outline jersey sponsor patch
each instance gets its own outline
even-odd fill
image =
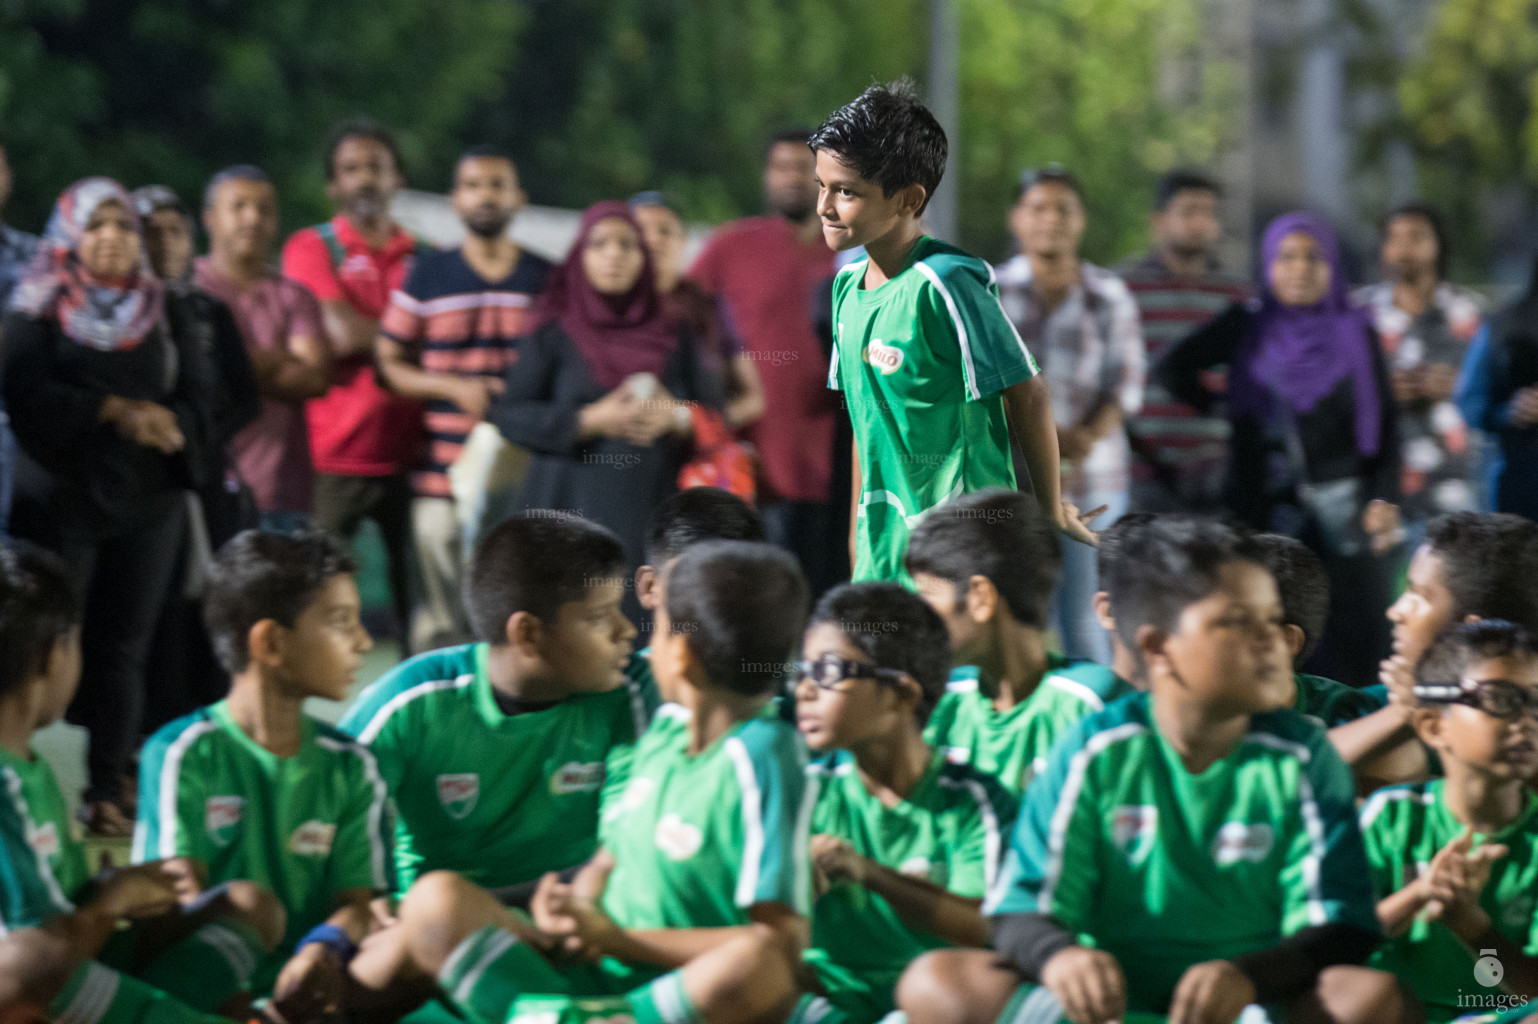
[[[1136,863],[1145,859],[1151,851],[1157,828],[1157,807],[1153,805],[1125,805],[1116,809],[1112,822],[1112,839],[1130,862]]]
[[[598,791],[602,786],[605,775],[605,764],[601,761],[584,763],[572,761],[563,765],[551,776],[550,783],[551,792],[558,795]]]
[[[475,773],[449,773],[438,775],[436,781],[437,796],[448,815],[457,820],[464,819],[473,811],[478,801],[479,791],[479,776]]]
[[[899,873],[906,876],[925,880],[935,884],[943,886],[947,884],[948,876],[947,865],[943,862],[936,863],[926,856],[916,855],[904,860],[898,868]]]
[[[703,834],[700,828],[684,821],[674,812],[662,816],[655,829],[654,838],[657,847],[672,860],[682,861],[691,858],[701,847],[703,840]]]
[[[208,798],[205,803],[205,828],[210,838],[216,845],[225,846],[230,843],[239,824],[242,819],[245,800],[238,796],[219,796]]]
[[[1264,860],[1274,846],[1274,832],[1270,825],[1263,823],[1250,824],[1244,822],[1230,821],[1220,827],[1211,852],[1216,865],[1225,866],[1243,861],[1258,862]]]
[[[29,844],[35,855],[45,858],[55,857],[60,852],[60,843],[58,830],[55,822],[49,821],[42,825],[30,829],[27,839]]]
[[[901,349],[873,338],[867,345],[864,355],[865,361],[884,375],[889,375],[900,368],[904,360],[904,353]]]
[[[300,825],[293,833],[288,844],[291,852],[301,856],[328,856],[331,852],[337,825],[314,820],[310,820]]]

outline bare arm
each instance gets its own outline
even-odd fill
[[[645,963],[671,970],[684,966],[688,962],[757,927],[767,927],[773,931],[789,954],[794,953],[793,962],[797,962],[809,936],[809,925],[806,919],[787,906],[779,904],[758,904],[747,911],[755,924],[740,927],[630,931],[617,930],[594,945],[606,955],[630,962]]]
[[[378,321],[365,318],[345,300],[328,300],[320,303],[323,324],[334,354],[339,357],[364,355],[373,351],[379,327]]]
[[[1039,505],[1052,522],[1058,523],[1061,517],[1061,475],[1056,425],[1046,384],[1041,375],[1011,386],[1003,392],[1007,418],[1012,433],[1020,445],[1031,477],[1031,487]]]
[[[256,349],[249,352],[259,389],[263,396],[283,401],[295,402],[320,397],[330,388],[331,351],[323,337],[305,334],[288,337],[286,349]]]
[[[736,395],[727,402],[724,417],[728,426],[734,428],[746,426],[760,419],[766,411],[766,401],[760,377],[753,360],[740,353],[732,357],[729,367],[731,377],[737,389]]]
[[[492,396],[503,392],[502,380],[496,378],[455,374],[432,373],[422,369],[405,346],[382,333],[377,339],[376,352],[381,375],[390,389],[409,398],[420,400],[441,400],[455,404],[466,414],[477,420],[484,418]]]
[[[991,928],[980,912],[981,900],[964,898],[928,881],[907,876],[872,861],[866,860],[862,881],[865,887],[883,896],[908,926],[944,940],[952,945],[987,948],[991,940]]]

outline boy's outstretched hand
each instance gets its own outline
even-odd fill
[[[1098,534],[1089,526],[1093,521],[1107,511],[1108,506],[1104,505],[1083,513],[1071,502],[1061,501],[1055,521],[1056,528],[1069,538],[1093,547],[1098,546]]]
[[[162,862],[153,862],[145,864],[112,870],[101,877],[98,899],[114,918],[140,918],[151,917],[170,912],[178,906],[178,887],[181,883],[181,876],[168,870]]]
[[[596,960],[605,954],[605,942],[620,930],[601,907],[602,896],[615,863],[611,853],[601,850],[584,866],[571,883],[561,882],[558,875],[551,873],[542,878],[530,905],[531,915],[537,928],[552,939],[554,949],[574,959]]]
[[[1067,947],[1052,955],[1042,967],[1040,981],[1061,1003],[1066,1017],[1075,1024],[1108,1024],[1122,1019],[1126,1012],[1126,985],[1125,978],[1115,957],[1102,950],[1075,945]]]
[[[1256,991],[1253,983],[1231,961],[1213,960],[1192,965],[1185,971],[1176,987],[1167,1020],[1169,1024],[1234,1024],[1244,1008],[1256,1000]]]

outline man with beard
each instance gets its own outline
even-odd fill
[[[315,469],[314,526],[350,540],[365,519],[375,520],[386,547],[393,602],[403,644],[409,644],[410,487],[406,474],[421,456],[422,410],[420,403],[387,390],[377,378],[374,361],[375,342],[390,295],[404,280],[419,243],[390,218],[390,200],[402,184],[399,150],[392,132],[372,119],[360,118],[340,123],[331,133],[325,161],[327,192],[339,213],[328,222],[298,231],[283,248],[283,273],[307,287],[320,302],[324,329],[335,359],[328,392],[309,401],[306,409],[312,457]]]
[[[1146,254],[1131,258],[1117,270],[1138,304],[1148,366],[1154,366],[1174,344],[1249,294],[1244,282],[1221,271],[1214,252],[1223,230],[1219,217],[1220,187],[1214,179],[1193,170],[1174,170],[1159,181],[1151,223],[1154,246]],[[1212,512],[1218,510],[1227,457],[1228,421],[1221,416],[1203,416],[1170,396],[1150,378],[1141,412],[1126,423],[1133,453],[1131,507],[1140,511]]]
[[[745,433],[755,446],[761,463],[760,508],[770,540],[797,556],[815,596],[847,576],[847,523],[831,493],[836,425],[840,412],[836,399],[826,386],[828,355],[813,326],[814,289],[826,289],[834,269],[834,256],[824,242],[816,205],[815,160],[807,144],[808,130],[792,130],[773,135],[768,146],[763,185],[769,216],[743,219],[717,230],[688,275],[710,294],[723,300],[728,320],[742,343],[743,355],[756,362],[765,398],[765,413]]]
[[[314,474],[303,403],[325,394],[330,384],[330,355],[316,298],[301,283],[277,274],[269,264],[278,229],[277,193],[265,174],[256,166],[240,165],[221,171],[212,178],[204,193],[202,220],[210,241],[209,255],[194,262],[195,286],[225,303],[236,317],[261,397],[259,418],[234,437],[231,454],[239,477],[251,490],[264,529],[289,533],[307,525],[313,504]]]
[[[466,150],[456,165],[451,201],[468,234],[460,248],[422,256],[393,296],[382,321],[376,349],[383,378],[396,393],[426,402],[425,422],[430,443],[426,466],[413,473],[412,525],[421,582],[421,604],[413,610],[412,647],[424,651],[469,641],[470,629],[460,597],[464,550],[460,515],[450,489],[448,470],[461,453],[470,430],[483,419],[493,396],[502,390],[504,370],[516,359],[516,339],[528,331],[535,298],[543,291],[552,265],[542,258],[522,250],[508,235],[509,225],[526,200],[512,158],[490,147]]]
[[[1479,507],[1475,478],[1479,460],[1471,445],[1470,432],[1454,403],[1453,394],[1460,367],[1482,322],[1483,303],[1478,294],[1446,281],[1449,252],[1445,224],[1439,211],[1425,203],[1411,201],[1391,209],[1380,223],[1380,257],[1384,281],[1358,290],[1354,299],[1371,314],[1391,375],[1395,400],[1399,407],[1402,511],[1414,543],[1423,535],[1427,521],[1439,514],[1475,510]]]

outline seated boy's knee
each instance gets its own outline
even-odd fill
[[[914,1024],[974,1024],[980,1018],[980,1002],[992,999],[992,993],[973,990],[977,987],[969,980],[985,962],[990,972],[994,972],[992,954],[981,950],[934,950],[915,959],[899,978],[895,993],[895,1003]],[[1007,983],[1010,991],[1019,984],[1018,979],[1001,979],[1000,984],[992,987],[1003,988]]]
[[[1419,1017],[1417,1002],[1408,995],[1396,976],[1386,972],[1358,966],[1336,966],[1321,972],[1317,986],[1318,997],[1330,1019],[1341,1024],[1406,1024]]]
[[[222,887],[222,911],[239,920],[257,933],[264,948],[270,952],[283,941],[287,927],[287,911],[279,899],[271,892],[253,882],[241,880],[227,883]]]
[[[5,995],[3,1002],[45,1007],[64,989],[71,976],[69,946],[64,938],[36,929],[24,929],[10,933],[0,940],[0,989]]]
[[[400,902],[397,912],[398,919],[405,925],[419,924],[427,920],[440,920],[455,913],[482,891],[478,887],[455,872],[439,870],[426,873],[415,881]]]

